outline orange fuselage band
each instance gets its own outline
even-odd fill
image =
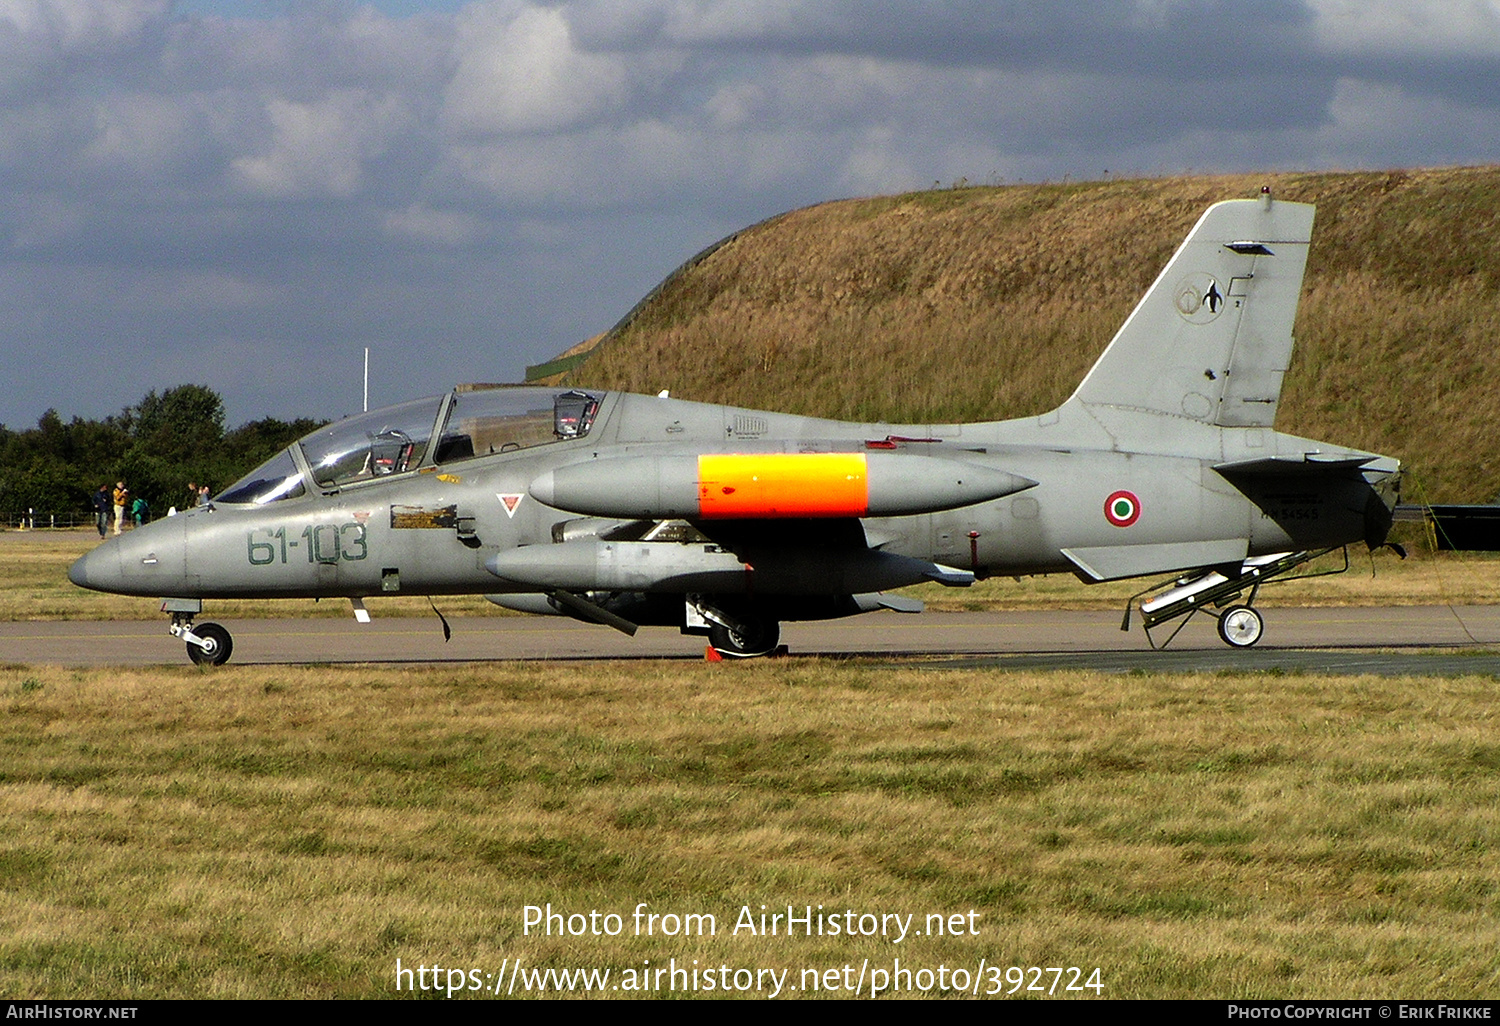
[[[704,519],[750,518],[863,517],[868,513],[869,501],[866,456],[862,453],[808,453],[804,454],[759,454],[703,455],[698,456],[699,514]]]

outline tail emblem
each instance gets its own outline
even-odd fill
[[[1214,277],[1204,272],[1196,272],[1187,276],[1176,289],[1175,304],[1178,312],[1192,324],[1204,324],[1214,320],[1223,308],[1224,300]]]

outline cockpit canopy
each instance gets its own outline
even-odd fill
[[[587,436],[598,411],[604,394],[578,390],[564,391],[534,387],[460,388],[448,395],[412,401],[346,418],[310,434],[222,492],[214,501],[229,504],[262,504],[306,494],[301,457],[319,489],[330,491],[367,481],[413,471],[424,465],[443,465]]]

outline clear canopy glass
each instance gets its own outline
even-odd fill
[[[442,397],[417,400],[346,418],[303,438],[300,444],[317,484],[323,487],[335,487],[403,472],[418,467],[425,456]]]
[[[587,434],[599,407],[600,395],[576,390],[564,392],[544,388],[521,387],[466,390],[456,393],[436,450],[435,462],[441,464],[526,448],[555,441],[581,437]]]
[[[302,473],[289,451],[284,450],[232,485],[215,498],[215,503],[242,504],[264,504],[281,499],[296,497],[306,493]]]

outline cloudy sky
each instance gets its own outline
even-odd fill
[[[200,382],[225,395],[231,424],[263,416],[340,415],[360,407],[362,347],[372,347],[372,405],[438,392],[458,381],[504,381],[613,322],[680,260],[748,222],[815,201],[949,184],[1233,170],[1363,168],[1491,163],[1500,160],[1500,1],[1488,0],[681,0],[0,0],[0,423],[26,428],[51,406],[65,417],[113,414],[151,389]]]

